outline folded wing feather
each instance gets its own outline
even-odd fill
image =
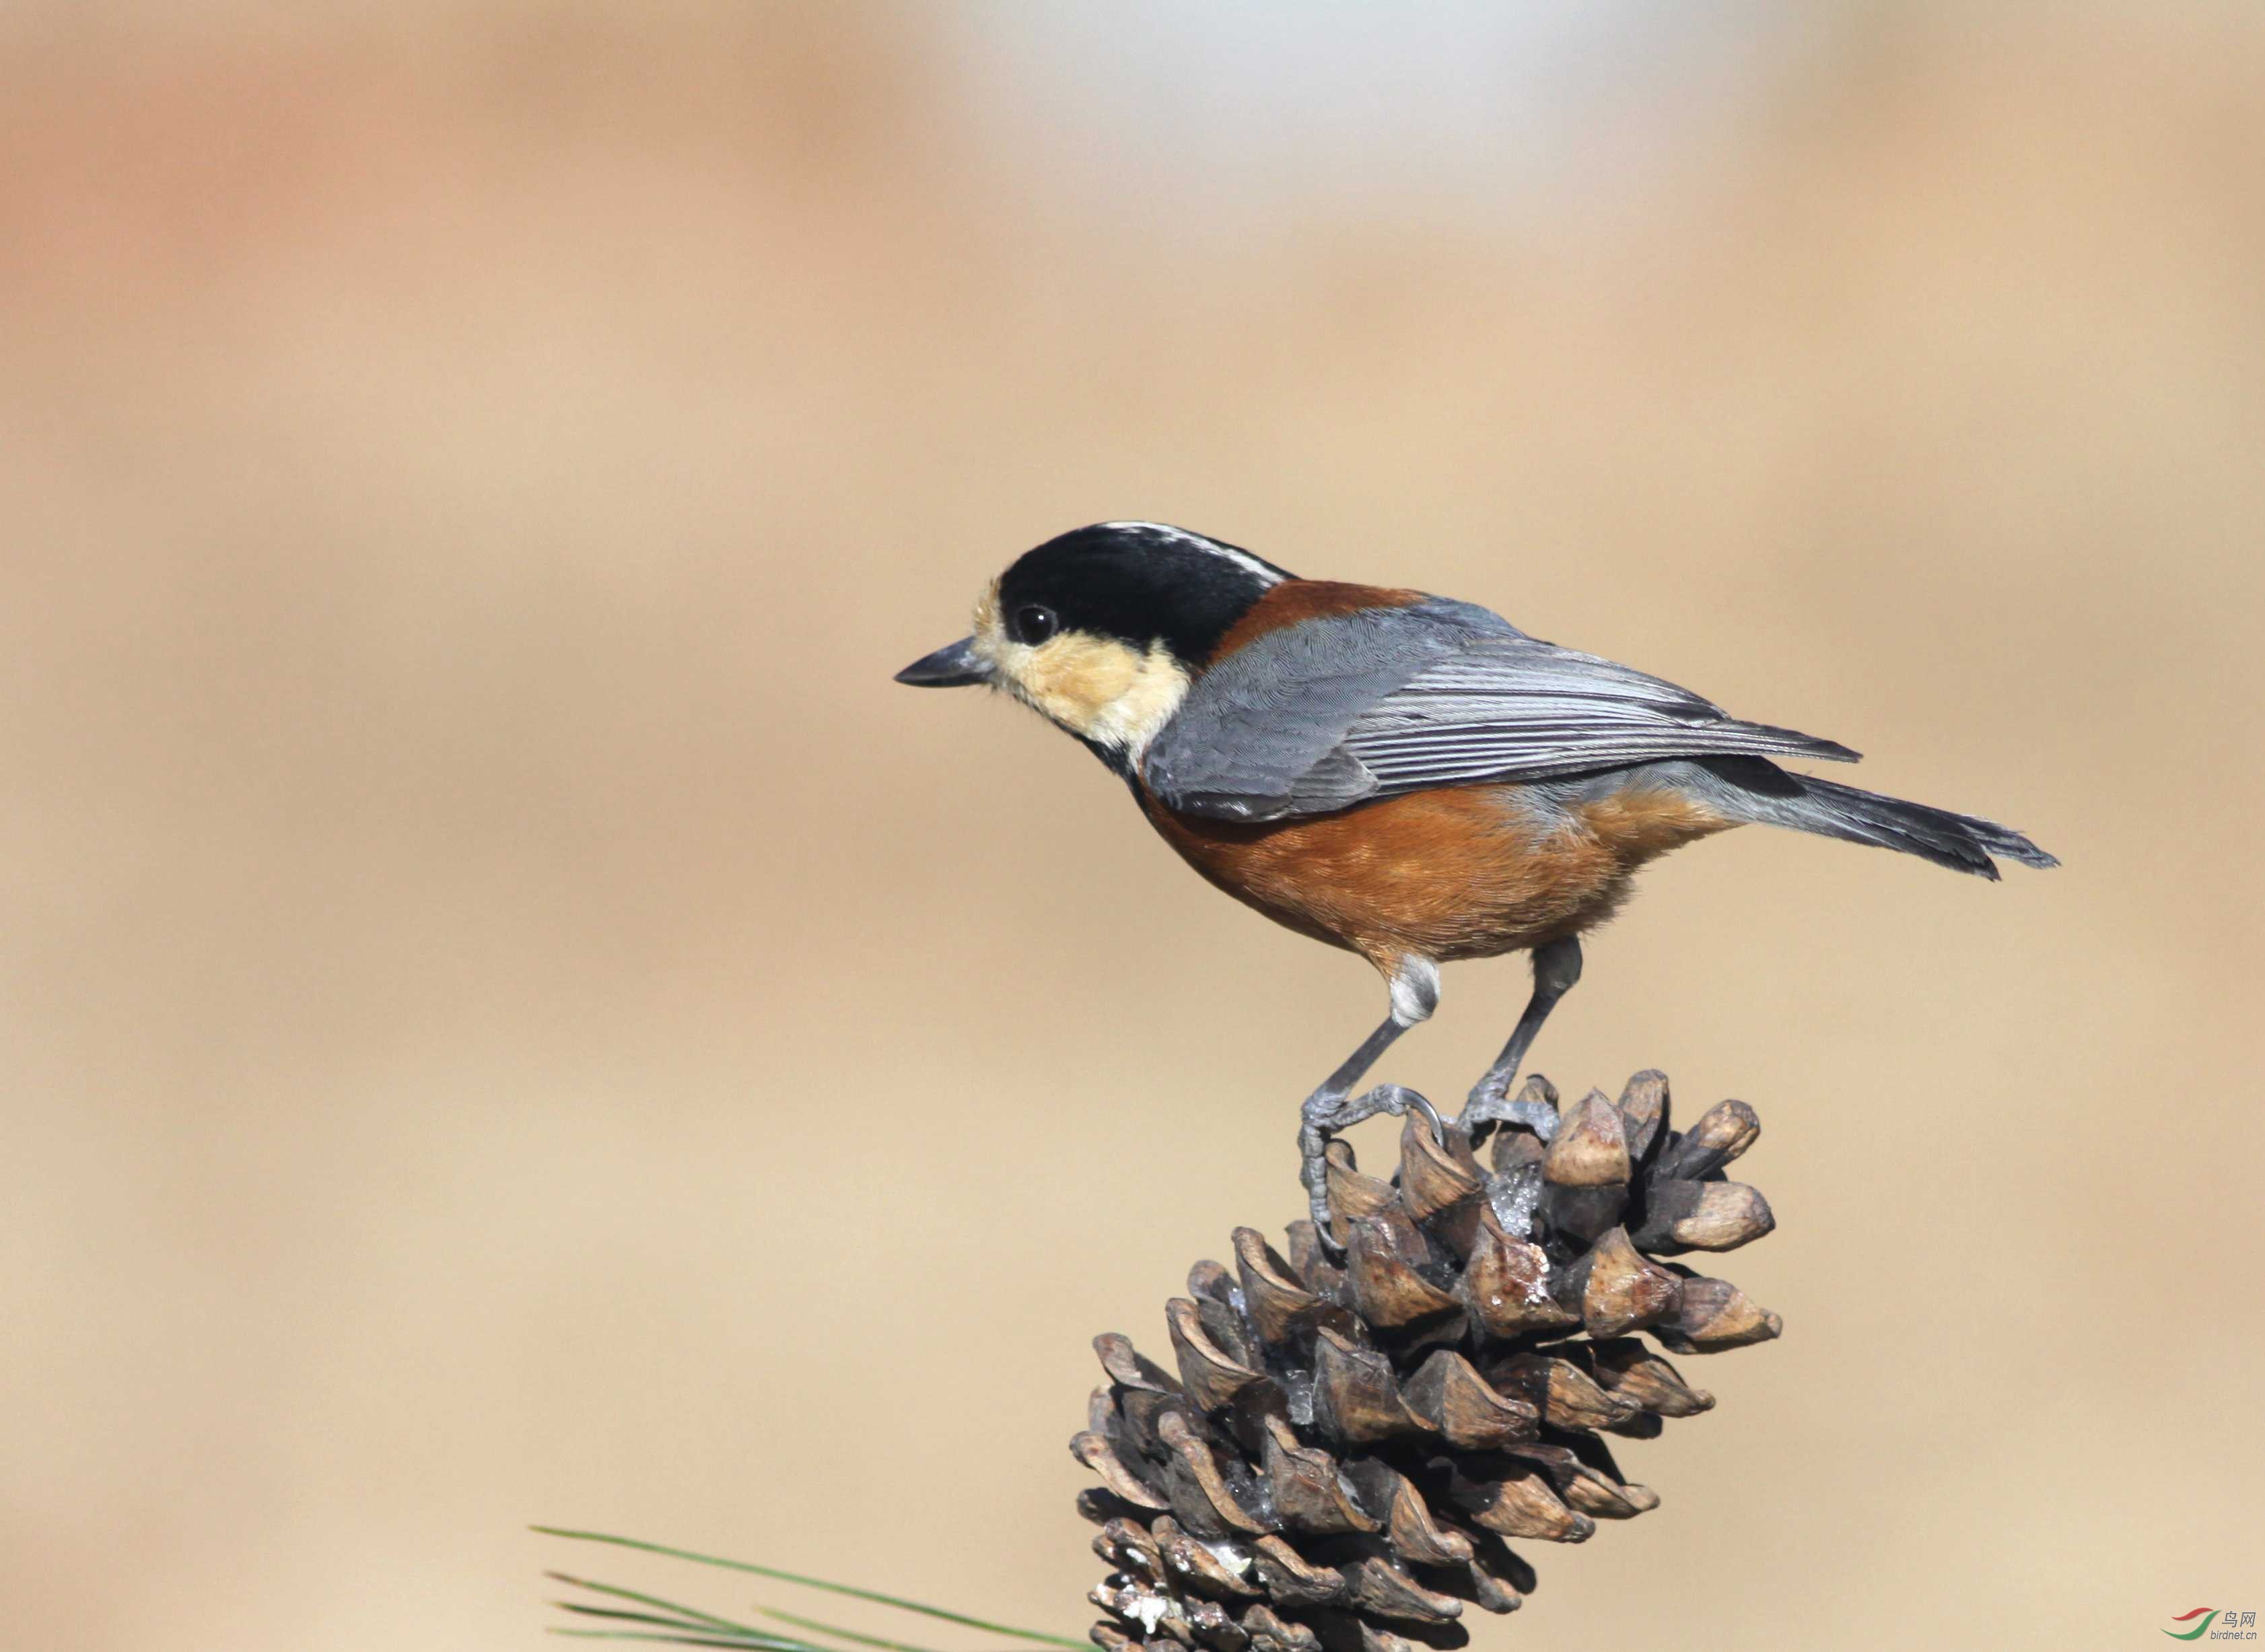
[[[1310,622],[1260,638],[1200,676],[1177,716],[1149,747],[1143,778],[1169,807],[1203,817],[1256,821],[1315,814],[1439,785],[1551,778],[1677,758],[1733,755],[1855,761],[1847,747],[1795,731],[1734,719],[1699,695],[1621,665],[1526,637],[1485,610],[1438,600]]]

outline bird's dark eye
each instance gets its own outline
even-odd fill
[[[1011,627],[1014,640],[1029,646],[1042,644],[1056,634],[1060,628],[1059,619],[1053,611],[1044,606],[1031,604],[1017,608],[1012,616]]]

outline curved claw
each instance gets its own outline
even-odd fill
[[[1422,1113],[1430,1124],[1434,1141],[1444,1147],[1446,1141],[1446,1133],[1448,1127],[1437,1108],[1420,1094],[1411,1090],[1406,1092],[1405,1104],[1402,1111],[1411,1108]]]

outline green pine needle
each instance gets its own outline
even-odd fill
[[[547,1633],[564,1637],[666,1643],[708,1648],[736,1648],[747,1647],[753,1643],[742,1640],[637,1631],[589,1629],[550,1626]]]
[[[658,1597],[551,1570],[543,1576],[576,1588],[659,1609],[667,1614],[670,1626],[708,1635],[725,1634],[742,1644],[765,1648],[765,1652],[819,1652],[823,1649],[754,1626],[739,1623]]]
[[[636,1624],[706,1635],[718,1635],[725,1633],[711,1624],[688,1618],[615,1609],[564,1600],[552,1600],[550,1604],[559,1610],[581,1616]],[[803,1643],[762,1633],[754,1636],[731,1635],[732,1643],[765,1652],[798,1652]]]
[[[548,1604],[562,1611],[583,1616],[615,1620],[620,1620],[683,1630],[706,1630],[706,1627],[693,1620],[654,1612],[644,1612],[604,1607],[555,1598]]]
[[[539,1533],[574,1540],[606,1544],[709,1566],[742,1572],[847,1596],[976,1629],[1077,1652],[1091,1652],[1090,1642],[1005,1625],[878,1591],[755,1564],[676,1548],[616,1535],[538,1525],[530,1528]],[[824,1626],[774,1613],[769,1614],[864,1644],[903,1649],[901,1644],[839,1632]],[[698,1613],[688,1614],[747,1636],[763,1636],[767,1632]],[[608,1590],[650,1605],[669,1605],[621,1590]],[[779,1644],[779,1637],[770,1637],[773,1647]]]
[[[931,1648],[868,1634],[825,1622],[758,1605],[755,1609],[761,1615],[859,1645],[882,1648],[886,1652],[935,1652]]]

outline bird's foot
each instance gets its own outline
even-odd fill
[[[1380,1114],[1401,1117],[1412,1109],[1427,1117],[1436,1139],[1444,1140],[1445,1124],[1433,1105],[1420,1094],[1400,1085],[1380,1085],[1355,1097],[1324,1088],[1302,1103],[1300,1138],[1302,1183],[1307,1192],[1312,1219],[1324,1242],[1333,1244],[1327,1195],[1327,1143],[1336,1133]]]
[[[1503,1123],[1523,1124],[1546,1143],[1554,1135],[1558,1119],[1555,1089],[1540,1074],[1532,1074],[1515,1099],[1509,1096],[1508,1087],[1511,1074],[1489,1073],[1471,1092],[1464,1110],[1455,1120],[1455,1126],[1475,1141],[1486,1127]]]

